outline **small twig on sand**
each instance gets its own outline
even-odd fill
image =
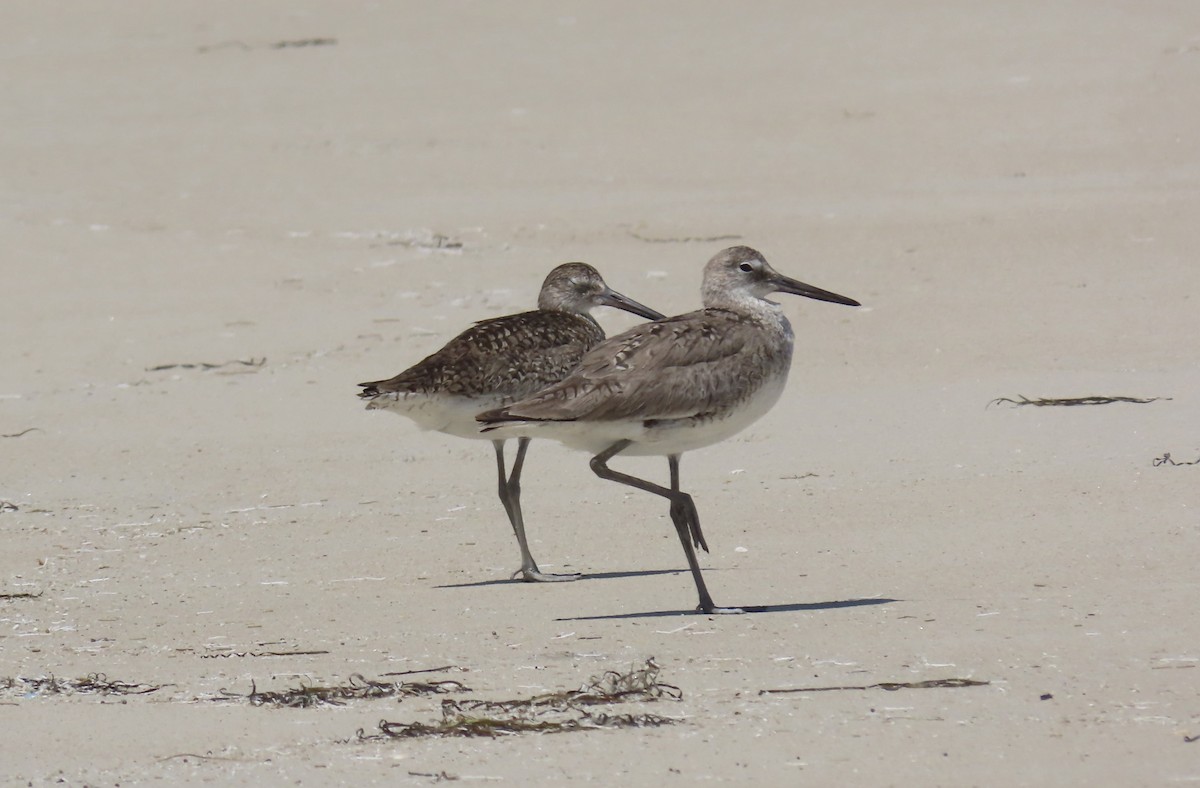
[[[444,781],[456,781],[460,779],[457,775],[452,775],[444,770],[437,773],[430,773],[411,771],[407,772],[409,776],[434,778],[434,783]]]
[[[0,600],[33,599],[41,597],[44,592],[40,591],[35,593],[29,592],[22,592],[0,593]]]
[[[41,428],[35,427],[31,427],[16,433],[6,434],[0,434],[0,438],[15,438],[20,437],[24,435],[33,431],[42,431]]]
[[[428,251],[461,251],[464,247],[464,242],[439,233],[425,234],[415,234],[411,233],[401,237],[393,237],[383,243],[384,246],[398,246]]]
[[[182,759],[193,758],[203,760],[209,760],[235,762],[250,762],[249,759],[206,754],[188,753],[178,753],[171,755],[162,757],[157,759],[159,762],[163,762],[175,759]]]
[[[205,654],[198,655],[202,659],[219,659],[234,658],[257,657],[282,657],[299,656],[322,655],[331,653],[327,650],[299,650],[297,651],[235,651]]]
[[[455,665],[446,665],[440,667],[424,669],[418,669],[394,672],[387,672],[380,675],[385,676],[400,676],[436,672],[451,671],[466,672],[466,669]]]
[[[638,240],[649,243],[691,243],[696,242],[711,243],[734,240],[741,240],[744,236],[733,234],[720,235],[704,237],[687,236],[683,237],[653,237],[645,236],[635,231],[629,231],[630,236]]]
[[[272,49],[295,48],[322,46],[330,46],[338,44],[336,38],[323,37],[325,38],[316,38],[292,40],[284,40],[276,42],[270,45]]]
[[[196,52],[202,54],[229,49],[236,49],[242,51],[250,51],[254,49],[266,47],[272,49],[300,48],[326,46],[332,46],[338,43],[336,38],[326,37],[278,41],[268,44],[253,45],[239,40],[229,40],[210,45],[204,45],[197,47]]]
[[[830,691],[882,689],[888,691],[897,691],[901,689],[954,688],[989,685],[989,681],[955,678],[930,680],[915,682],[884,682],[868,685],[815,687],[775,689],[768,689],[760,690],[758,694],[781,694]]]

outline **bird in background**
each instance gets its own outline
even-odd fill
[[[424,430],[432,430],[464,438],[490,440],[494,447],[499,480],[498,491],[521,550],[521,566],[511,577],[533,582],[576,580],[580,575],[542,573],[530,551],[522,518],[520,477],[530,438],[520,436],[511,470],[506,469],[504,437],[484,435],[474,416],[482,410],[498,408],[528,396],[561,380],[578,365],[586,352],[605,339],[604,331],[590,313],[595,307],[610,306],[653,320],[663,315],[609,288],[595,267],[575,261],[558,266],[549,273],[540,290],[537,310],[479,321],[431,355],[390,379],[361,383],[359,397],[367,401],[367,410],[385,410],[408,417]]]
[[[858,301],[794,280],[775,271],[757,250],[737,245],[717,253],[705,266],[702,287],[704,309],[639,325],[591,348],[570,375],[529,397],[479,414],[487,435],[524,439],[547,437],[593,454],[589,467],[602,478],[664,497],[670,502],[669,513],[683,547],[699,597],[699,610],[705,613],[743,613],[745,608],[718,608],[707,590],[693,546],[708,550],[693,497],[680,489],[680,455],[730,438],[768,412],[782,394],[790,369],[794,342],[793,330],[779,305],[766,297],[776,291],[843,305],[860,306]],[[617,456],[666,456],[671,486],[667,487],[611,469],[608,463]]]

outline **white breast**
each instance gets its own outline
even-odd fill
[[[474,417],[482,411],[499,407],[507,403],[500,398],[472,398],[444,395],[427,395],[419,394],[399,395],[390,393],[378,396],[368,404],[367,408],[385,410],[410,418],[420,429],[440,432],[462,438],[494,440],[499,436],[480,434],[482,426]]]

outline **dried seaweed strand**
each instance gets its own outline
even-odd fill
[[[1001,403],[1010,403],[1015,406],[1032,405],[1037,407],[1054,406],[1075,406],[1108,404],[1121,402],[1139,404],[1145,404],[1160,400],[1169,400],[1173,398],[1167,397],[1138,398],[1123,396],[1091,396],[1072,398],[1044,398],[1030,399],[1022,395],[1018,395],[1019,399],[1004,397],[996,398],[989,402],[989,406]]]
[[[227,690],[221,690],[222,695],[213,700],[247,699],[251,705],[296,708],[305,708],[322,705],[344,705],[346,700],[375,699],[399,696],[413,696],[464,691],[469,691],[468,687],[457,681],[447,680],[436,682],[392,682],[367,679],[360,674],[352,674],[346,685],[334,686],[314,686],[302,685],[297,688],[273,692],[259,692],[253,679],[251,692],[247,694],[234,693]]]
[[[957,678],[928,680],[915,682],[884,682],[867,685],[793,688],[760,690],[758,694],[781,694],[834,691],[882,689],[888,691],[897,691],[901,689],[954,688],[989,685],[990,681],[985,681]]]
[[[1158,467],[1162,465],[1181,466],[1200,465],[1200,457],[1193,461],[1187,461],[1183,462],[1175,461],[1169,453],[1164,453],[1162,457],[1156,458],[1152,461],[1153,467]]]
[[[252,357],[246,360],[237,359],[223,362],[215,363],[204,362],[164,364],[146,368],[149,372],[163,371],[173,369],[198,369],[206,371],[224,367],[238,365],[257,368],[265,365],[266,357],[258,358]]]
[[[408,773],[409,776],[434,778],[434,782],[440,782],[444,780],[449,781],[455,781],[460,779],[458,776],[450,774],[444,770],[437,773],[429,773],[413,771],[409,770]]]
[[[28,695],[33,694],[78,694],[93,693],[107,695],[135,695],[148,694],[161,689],[162,685],[152,685],[108,680],[104,673],[94,673],[80,679],[59,679],[52,676],[39,678],[12,677],[0,679],[0,692],[7,691]]]

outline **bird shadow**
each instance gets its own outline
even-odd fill
[[[846,608],[881,605],[903,601],[890,598],[869,598],[861,599],[840,600],[812,603],[797,603],[759,606],[745,605],[739,606],[746,614],[781,613]],[[553,619],[557,621],[578,621],[632,619],[704,615],[718,615],[716,614],[704,614],[695,609],[684,610],[653,611],[604,615],[572,617]]]
[[[647,570],[616,572],[598,572],[581,575],[576,582],[582,581],[626,578],[685,573],[689,570],[669,569],[671,570]],[[525,584],[526,581],[513,578],[500,579],[452,584],[444,584],[433,587],[438,589],[469,588],[516,584]],[[554,583],[543,583],[542,585],[554,585]],[[531,585],[539,585],[538,583],[527,583]]]

